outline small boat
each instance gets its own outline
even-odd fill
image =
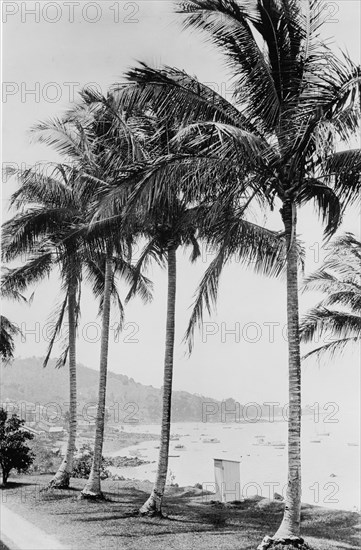
[[[181,444],[178,444],[173,448],[178,449],[185,449],[185,446]]]
[[[203,441],[203,443],[220,443],[220,440],[216,438],[204,438]]]
[[[358,447],[359,445],[359,443],[355,442],[348,442],[347,445],[349,446]]]
[[[181,456],[179,455],[168,455],[169,458],[178,458]]]
[[[231,429],[232,426],[224,426],[223,429]]]
[[[319,443],[322,441],[320,440],[310,440],[311,443]]]

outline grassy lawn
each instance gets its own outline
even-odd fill
[[[2,490],[2,501],[9,508],[75,550],[159,550],[163,549],[186,550],[255,550],[264,535],[273,535],[282,517],[282,503],[258,498],[251,498],[239,504],[223,506],[205,502],[203,497],[194,489],[168,488],[165,511],[169,516],[164,519],[138,517],[137,510],[147,497],[151,486],[149,482],[127,481],[105,481],[101,484],[108,500],[101,502],[92,502],[77,499],[85,481],[72,478],[72,488],[66,491],[40,492],[40,488],[46,484],[52,476],[20,476],[10,480],[9,487]],[[360,516],[356,513],[330,510],[305,504],[302,509],[302,535],[315,550],[360,549]]]

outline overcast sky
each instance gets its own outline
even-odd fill
[[[172,3],[165,0],[157,2],[148,0],[133,2],[3,2],[3,162],[20,164],[55,159],[54,152],[30,142],[29,128],[38,121],[61,114],[73,100],[79,87],[91,82],[104,92],[110,84],[120,80],[123,72],[141,60],[157,67],[165,64],[184,69],[230,98],[229,82],[221,56],[197,34],[182,31],[179,17],[172,12]],[[178,251],[177,342],[175,353],[174,388],[221,398],[232,396],[242,402],[259,401],[287,402],[287,348],[284,329],[286,318],[284,281],[266,280],[233,264],[225,270],[219,295],[218,313],[209,320],[196,340],[195,351],[189,360],[185,355],[186,348],[181,342],[189,315],[189,309],[196,286],[209,261],[206,250],[197,265],[191,267],[187,260],[189,252]],[[149,273],[155,284],[155,298],[151,305],[145,307],[137,300],[126,309],[126,327],[118,343],[112,331],[108,369],[129,376],[140,382],[160,387],[162,380],[166,303],[166,274],[155,269]],[[322,361],[319,367],[312,359],[304,366],[303,389],[304,403],[337,401],[345,405],[358,399],[359,357],[356,350],[346,354],[342,360]],[[44,355],[46,347],[46,321],[57,299],[59,281],[55,275],[38,287],[31,307],[7,303],[3,304],[4,311],[27,332],[26,343],[17,342],[16,355],[24,357]],[[327,12],[328,21],[323,30],[324,37],[331,37],[337,46],[347,50],[355,61],[360,61],[360,3],[356,0],[319,2]],[[96,304],[89,291],[84,289],[78,348],[78,361],[90,367],[98,368],[100,331]],[[300,213],[299,234],[306,247],[306,272],[318,267],[322,259],[322,229],[310,206]],[[352,231],[360,238],[360,220],[355,210],[346,215],[341,231]],[[3,183],[3,213],[8,218],[8,198],[16,187],[13,181]],[[283,228],[277,211],[270,219],[257,221],[278,230]],[[316,302],[317,295],[301,296],[301,312]]]

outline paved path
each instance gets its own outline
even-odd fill
[[[4,547],[10,550],[71,550],[69,546],[65,546],[56,540],[53,536],[49,535],[31,523],[9,509],[2,503],[0,503],[1,518],[0,522],[1,532],[1,540]]]

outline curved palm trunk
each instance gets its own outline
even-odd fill
[[[302,544],[303,540],[299,538],[300,531],[301,497],[301,377],[298,293],[298,265],[296,235],[296,226],[297,218],[296,207],[290,202],[285,202],[282,211],[282,215],[285,228],[288,254],[287,255],[287,313],[288,335],[289,371],[289,409],[288,432],[288,483],[283,520],[273,539],[296,545]]]
[[[168,246],[168,285],[167,308],[166,335],[164,367],[163,395],[162,404],[162,414],[161,437],[159,457],[156,478],[152,492],[150,496],[140,510],[140,514],[161,515],[162,502],[165,488],[168,468],[168,460],[170,436],[171,414],[172,383],[173,375],[173,358],[175,330],[175,313],[176,291],[176,246]]]
[[[77,396],[76,373],[76,321],[75,317],[76,301],[76,284],[72,281],[69,286],[68,295],[68,312],[69,334],[69,382],[70,386],[69,401],[69,433],[66,451],[64,458],[58,470],[53,479],[49,482],[49,487],[62,488],[67,488],[71,477],[74,454],[76,449],[75,443],[76,441],[77,419]]]
[[[112,269],[112,259],[109,253],[106,260],[103,305],[102,324],[99,386],[97,416],[96,419],[96,429],[94,447],[94,453],[91,471],[86,484],[82,492],[82,496],[86,498],[102,498],[100,473],[101,469],[103,441],[105,420],[106,387],[107,379],[108,344],[109,340],[110,309],[111,293],[111,286],[113,274]]]

